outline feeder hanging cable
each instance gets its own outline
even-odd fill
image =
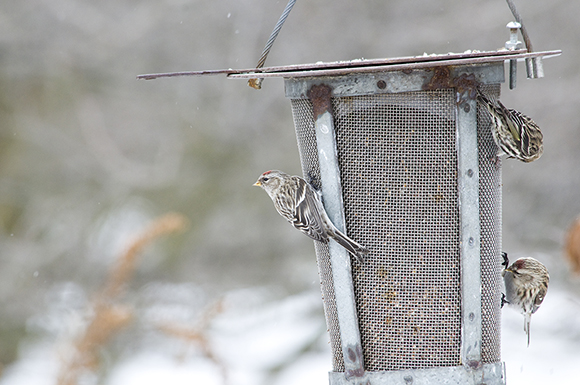
[[[533,52],[532,44],[526,29],[522,20],[521,16],[517,10],[512,0],[506,0],[507,3],[509,8],[517,22],[521,25],[520,31],[524,40],[525,45],[528,52]]]
[[[289,0],[283,12],[273,30],[264,48],[261,56],[256,66],[256,69],[262,68],[264,65],[267,57],[272,46],[289,14],[296,2],[296,0]],[[257,89],[261,89],[261,84],[264,78],[253,78],[248,80],[248,85],[253,88]]]
[[[509,8],[517,22],[520,24],[520,31],[524,40],[526,48],[529,53],[533,52],[532,44],[522,19],[514,4],[512,0],[506,0]],[[535,58],[526,58],[526,69],[528,78],[542,78],[544,75],[542,61],[540,57]],[[510,88],[512,88],[516,85],[514,84],[510,80]]]

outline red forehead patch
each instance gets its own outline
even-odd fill
[[[518,260],[514,263],[514,266],[518,269],[524,268],[526,263],[526,261],[522,259]]]
[[[267,171],[262,174],[263,175],[267,175],[273,171],[271,170],[269,171]]]

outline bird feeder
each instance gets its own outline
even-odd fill
[[[325,207],[334,224],[350,237],[371,250],[365,264],[359,264],[336,243],[315,243],[326,317],[333,355],[333,370],[329,375],[331,384],[505,384],[505,372],[500,353],[502,195],[501,162],[496,157],[498,150],[491,133],[491,122],[485,110],[479,109],[475,97],[478,87],[491,98],[497,99],[504,80],[504,62],[554,55],[559,51],[529,53],[524,50],[514,50],[343,62],[284,67],[258,74],[229,74],[234,78],[280,76],[284,78],[286,95],[291,101],[299,151],[304,175],[321,189]]]
[[[502,208],[502,170],[487,113],[478,107],[475,97],[477,87],[493,100],[499,97],[501,83],[505,82],[504,63],[526,59],[535,61],[561,51],[529,52],[524,49],[496,51],[298,65],[247,70],[201,71],[193,75],[224,73],[231,78],[284,77],[286,96],[290,99],[303,172],[306,179],[321,190],[326,210],[334,224],[349,237],[371,250],[365,264],[360,264],[335,242],[315,243],[325,314],[331,342],[333,369],[329,374],[330,384],[466,384],[505,384],[505,370],[500,351]]]

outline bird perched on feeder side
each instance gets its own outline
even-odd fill
[[[547,292],[549,281],[549,274],[547,268],[541,263],[533,258],[520,258],[510,265],[508,260],[507,253],[503,253],[504,263],[505,268],[502,274],[504,280],[506,291],[505,298],[502,298],[502,306],[505,303],[520,310],[524,316],[524,330],[527,335],[527,342],[529,347],[530,337],[530,325],[531,315],[537,311],[544,299]]]
[[[541,157],[543,153],[543,135],[538,125],[529,117],[515,110],[506,108],[498,99],[495,103],[489,99],[478,89],[477,92],[477,100],[484,105],[491,116],[492,124],[492,132],[495,143],[510,157],[515,158],[527,163],[531,162]]]
[[[369,254],[369,249],[357,243],[338,230],[331,222],[324,208],[319,192],[312,187],[307,181],[298,176],[291,176],[281,171],[272,170],[263,173],[254,185],[263,188],[271,198],[278,213],[304,234],[317,241],[328,242],[329,238],[333,239],[357,258],[360,263],[364,263],[364,257]]]

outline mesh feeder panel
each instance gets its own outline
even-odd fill
[[[305,96],[312,85],[323,83],[334,89],[331,99],[347,235],[372,250],[365,264],[360,266],[352,257],[352,277],[365,369],[367,373],[461,366],[462,306],[459,196],[458,192],[457,87],[424,89],[425,82],[398,84],[392,80],[379,83],[373,74],[365,74],[362,81],[341,77],[286,79],[286,93],[291,102],[303,172],[308,179],[317,182],[321,181],[312,101]],[[494,159],[498,150],[491,135],[489,118],[483,110],[477,112],[477,135],[479,178],[479,210],[481,277],[481,363],[500,363],[501,233],[501,164]],[[330,336],[334,372],[345,372],[345,367],[328,244],[315,243],[326,318]],[[496,83],[486,84],[486,68],[477,67],[475,74],[485,93],[494,99],[499,96],[499,82],[503,80],[503,63]],[[370,84],[371,87],[344,87],[344,84]],[[495,64],[489,71],[500,71]]]

